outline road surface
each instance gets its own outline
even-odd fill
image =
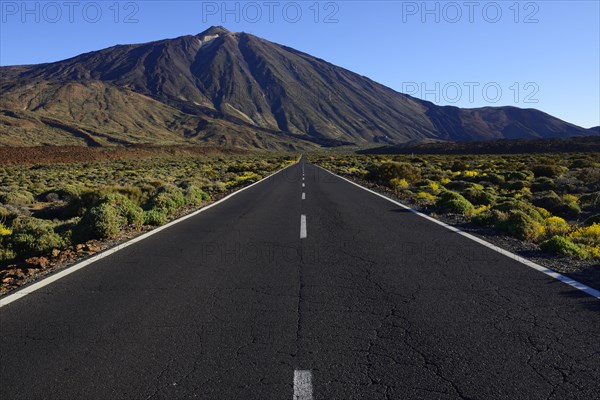
[[[600,399],[600,301],[584,293],[442,227],[309,164],[304,160],[210,209],[75,272],[0,309],[0,399],[107,399],[300,399],[528,399]]]

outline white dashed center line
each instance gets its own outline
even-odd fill
[[[305,183],[302,183],[302,187],[304,188],[305,187]]]
[[[294,393],[293,400],[313,400],[312,387],[312,375],[310,371],[306,370],[294,370]]]
[[[300,239],[303,239],[307,237],[307,226],[306,215],[301,215],[301,220],[300,235]]]
[[[305,200],[306,199],[306,195],[303,191],[302,196],[302,200]]]

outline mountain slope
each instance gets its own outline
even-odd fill
[[[121,45],[85,54],[63,61],[41,65],[0,68],[0,144],[75,142],[93,145],[140,143],[183,143],[206,142],[245,147],[276,148],[312,148],[316,146],[392,144],[424,139],[463,140],[483,140],[503,138],[540,138],[590,135],[590,131],[565,122],[539,111],[505,107],[470,109],[437,106],[394,91],[369,79],[296,50],[267,41],[246,33],[231,33],[221,27],[213,27],[201,34],[135,45]]]

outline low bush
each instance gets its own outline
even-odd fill
[[[25,206],[34,203],[35,199],[32,193],[25,191],[11,191],[6,193],[0,193],[0,203],[6,204],[10,204],[14,206]]]
[[[0,237],[7,236],[11,235],[12,234],[12,230],[8,228],[1,223],[0,224]]]
[[[118,193],[107,195],[99,201],[99,204],[107,204],[113,207],[117,210],[118,215],[124,218],[127,224],[135,226],[141,226],[144,222],[144,214],[142,209],[126,196]]]
[[[64,238],[55,232],[54,228],[55,224],[53,222],[30,217],[18,218],[11,225],[12,233],[7,240],[9,248],[17,254],[20,259],[41,255],[47,253],[56,248],[63,248],[66,244]]]
[[[559,217],[553,216],[545,219],[546,227],[546,237],[560,236],[564,236],[570,232],[571,228],[567,221]]]
[[[460,193],[474,205],[490,205],[494,204],[497,198],[496,194],[489,190],[484,190],[473,188],[469,188]]]
[[[509,181],[505,182],[500,186],[504,189],[514,191],[518,191],[528,187],[529,183],[526,181],[521,180],[517,180],[515,181]]]
[[[152,226],[157,226],[164,225],[167,221],[167,215],[161,210],[153,209],[144,212],[144,224]]]
[[[127,222],[125,218],[120,215],[118,209],[108,203],[102,203],[97,206],[93,207],[84,214],[79,223],[74,230],[74,238],[79,242],[84,242],[93,239],[98,239],[113,238],[117,236],[122,226]]]
[[[435,205],[439,210],[443,212],[459,214],[469,216],[473,214],[475,209],[473,205],[465,198],[460,194],[456,192],[450,191],[443,191],[440,195]]]
[[[505,179],[508,181],[526,181],[533,177],[533,174],[529,171],[509,171],[504,174]]]
[[[595,223],[590,226],[578,228],[569,235],[568,238],[576,243],[581,244],[590,245],[594,246],[600,243],[600,224]]]
[[[448,189],[455,191],[462,192],[468,189],[470,189],[483,190],[484,188],[482,185],[475,183],[462,180],[456,180],[458,181],[453,181],[444,186]]]
[[[553,179],[552,179],[548,177],[539,177],[534,180],[531,185],[531,191],[534,192],[539,192],[552,190],[556,189],[556,184]]]
[[[496,222],[496,227],[508,234],[522,240],[530,242],[535,242],[544,235],[544,226],[524,212],[519,210],[512,210],[508,212],[505,220]]]
[[[114,193],[123,195],[128,199],[135,205],[140,206],[144,204],[144,203],[148,201],[148,196],[150,191],[148,187],[145,191],[143,187],[135,186],[127,185],[129,186],[120,186],[114,187]]]
[[[397,191],[402,190],[409,188],[410,185],[406,179],[402,178],[394,178],[390,180],[389,185],[392,189]]]
[[[422,203],[429,204],[434,204],[436,201],[436,196],[427,192],[418,192],[415,197],[416,200]]]
[[[421,178],[421,172],[419,168],[415,167],[409,163],[401,162],[390,161],[379,164],[373,164],[368,169],[367,179],[371,180],[384,185],[388,185],[393,178],[404,179],[409,183],[415,182]]]
[[[508,215],[506,212],[501,211],[493,209],[490,209],[477,214],[473,217],[471,221],[476,225],[485,226],[492,226],[496,225],[499,221],[503,221],[507,219]]]
[[[569,218],[575,218],[582,212],[578,205],[574,202],[559,196],[553,191],[550,191],[536,196],[532,199],[532,203],[536,206],[541,207],[556,215]]]
[[[566,168],[558,165],[538,164],[531,167],[531,170],[536,178],[541,177],[556,178],[568,170]]]
[[[177,210],[185,205],[186,201],[183,191],[178,187],[171,185],[163,185],[157,189],[156,194],[152,196],[147,206],[147,209],[155,209],[162,210],[167,216],[171,216],[175,214]]]
[[[188,185],[185,190],[185,200],[187,205],[193,206],[197,206],[201,204],[206,201],[210,201],[210,196],[200,188],[194,185]]]
[[[560,236],[553,236],[550,240],[545,241],[540,244],[540,248],[544,251],[555,255],[575,257],[582,258],[587,258],[588,254],[584,250],[574,243],[568,239],[564,237]]]
[[[507,213],[511,211],[519,211],[523,212],[536,221],[543,224],[545,219],[541,212],[534,206],[528,202],[517,199],[511,198],[503,198],[496,203],[491,209],[501,211]]]
[[[488,173],[483,179],[487,180],[486,181],[496,185],[502,184],[505,180],[504,176],[496,173]]]
[[[1,264],[15,260],[17,256],[17,254],[12,250],[8,248],[2,247],[0,247],[0,264]]]

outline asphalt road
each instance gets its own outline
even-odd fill
[[[386,399],[600,399],[600,301],[584,293],[420,217],[303,161],[210,209],[67,276],[0,309],[0,399],[107,399]]]

